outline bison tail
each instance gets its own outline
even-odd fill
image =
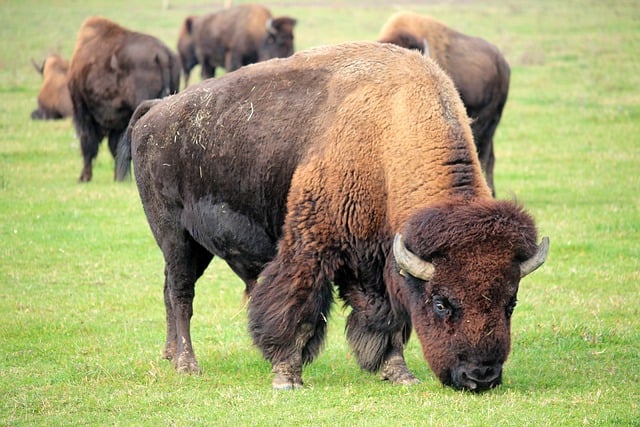
[[[160,102],[160,99],[145,100],[137,107],[129,122],[129,124],[121,141],[118,145],[116,156],[115,177],[115,181],[123,181],[130,177],[130,167],[132,158],[131,141],[133,128],[139,119],[147,113],[156,103]]]
[[[115,176],[115,181],[123,181],[130,177],[131,149],[131,127],[128,127],[126,131],[124,136],[121,141],[118,145],[116,157]]]

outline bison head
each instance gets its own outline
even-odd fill
[[[260,61],[276,58],[282,58],[290,56],[294,53],[294,37],[293,30],[297,22],[295,19],[287,17],[272,18],[266,22],[266,33],[262,48],[259,55]]]
[[[68,81],[67,74],[69,66],[69,62],[57,54],[52,54],[46,58],[42,65],[37,64],[32,58],[32,63],[35,68],[43,77],[43,82],[38,95],[38,108],[31,113],[31,118],[44,120],[53,119],[59,119],[71,116],[74,113],[68,88]]]
[[[394,240],[393,252],[400,275],[399,291],[422,346],[425,358],[441,382],[456,388],[481,391],[497,386],[502,382],[502,367],[510,351],[510,320],[516,304],[520,279],[537,268],[545,261],[548,250],[548,238],[544,238],[540,246],[536,246],[536,230],[532,218],[514,203],[492,201],[467,205],[451,205],[423,210],[409,220],[403,231],[406,242],[399,233]]]

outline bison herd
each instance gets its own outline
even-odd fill
[[[351,309],[346,321],[346,337],[360,367],[398,385],[419,382],[406,365],[402,351],[414,330],[430,368],[444,385],[481,392],[499,385],[510,348],[510,324],[520,280],[546,262],[549,238],[538,239],[534,219],[516,202],[495,200],[493,137],[507,98],[510,68],[496,47],[484,40],[460,33],[431,18],[409,13],[396,13],[384,24],[377,41],[348,42],[294,52],[294,17],[274,17],[266,7],[245,4],[205,15],[187,17],[180,28],[176,54],[156,37],[129,30],[103,17],[90,17],[82,24],[70,63],[55,55],[36,67],[44,78],[33,119],[51,119],[72,116],[84,161],[79,181],[90,181],[100,141],[106,136],[116,163],[115,180],[123,180],[129,175],[131,162],[145,215],[165,261],[164,295],[167,329],[164,355],[182,373],[200,372],[190,335],[195,284],[215,255],[223,259],[244,282],[248,303],[248,329],[255,344],[272,366],[274,389],[301,388],[303,366],[313,361],[322,347],[335,295]],[[190,71],[200,64],[202,81],[188,86]],[[224,67],[227,74],[215,78],[217,67]],[[187,88],[179,92],[181,71]]]

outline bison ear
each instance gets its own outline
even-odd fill
[[[520,276],[521,278],[533,272],[545,262],[548,254],[549,248],[549,238],[545,236],[538,247],[536,253],[532,257],[527,260],[523,261],[520,265]]]
[[[422,259],[407,249],[405,245],[401,234],[397,233],[394,238],[393,251],[396,262],[400,268],[400,274],[404,276],[403,271],[413,276],[424,281],[429,281],[434,274],[435,268],[433,264]]]
[[[186,31],[190,34],[192,34],[193,29],[193,25],[194,17],[192,16],[190,16],[186,18],[184,23]]]

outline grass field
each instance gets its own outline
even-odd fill
[[[168,11],[161,8],[162,1],[58,1],[0,0],[0,403],[0,425],[160,425],[467,426],[640,426],[640,118],[640,7],[635,1],[545,0],[386,2],[381,0],[277,1],[270,6],[275,13],[297,17],[296,48],[361,39],[373,40],[389,14],[403,8],[433,15],[457,29],[490,40],[503,51],[512,68],[511,92],[496,138],[496,187],[499,198],[518,198],[537,219],[540,234],[551,236],[551,251],[546,265],[523,281],[513,322],[513,347],[500,388],[479,395],[442,388],[426,365],[415,337],[405,351],[408,365],[423,383],[412,387],[393,386],[359,370],[343,335],[345,313],[335,307],[324,352],[304,373],[306,388],[293,392],[272,392],[270,369],[248,337],[242,283],[217,259],[198,283],[192,326],[195,350],[204,373],[200,376],[180,376],[159,356],[164,342],[163,259],[148,229],[134,183],[113,183],[113,161],[103,143],[91,184],[76,184],[82,163],[71,121],[35,122],[29,119],[41,80],[29,63],[55,51],[69,58],[80,23],[89,15],[104,15],[130,28],[153,34],[174,48],[179,26],[186,15],[205,13],[213,4],[171,0]]]

